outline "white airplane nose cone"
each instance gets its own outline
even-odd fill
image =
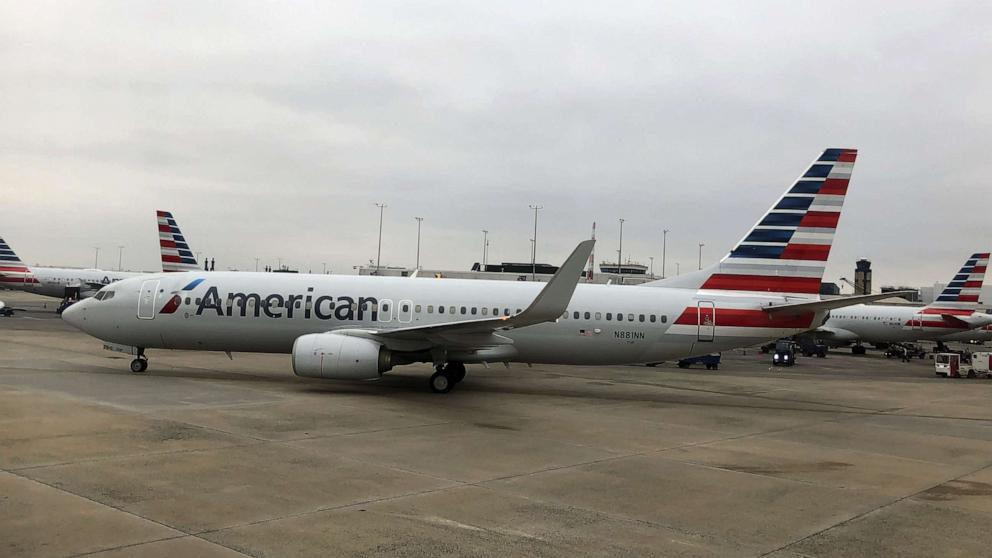
[[[62,315],[62,319],[67,323],[79,329],[83,329],[86,309],[86,301],[80,301],[63,310]]]

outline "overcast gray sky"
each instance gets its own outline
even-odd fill
[[[989,154],[992,147],[992,2],[970,2],[461,2],[246,3],[242,2],[5,2],[0,9],[0,187],[3,204],[0,232],[29,264],[93,265],[93,246],[102,246],[101,266],[117,266],[117,245],[125,245],[126,268],[159,270],[155,208],[173,210],[193,248],[217,259],[219,267],[254,268],[254,258],[320,271],[322,262],[341,273],[376,256],[377,201],[385,202],[382,264],[414,265],[417,216],[423,216],[423,266],[465,269],[482,257],[482,229],[490,230],[491,260],[529,260],[533,202],[542,204],[537,259],[557,263],[599,223],[597,259],[615,258],[618,218],[625,218],[624,253],[660,268],[662,228],[669,229],[669,270],[695,268],[698,242],[704,242],[704,264],[719,260],[823,147],[856,147],[860,154],[825,280],[849,275],[858,256],[874,260],[875,282],[918,285],[947,280],[971,251],[991,249]]]

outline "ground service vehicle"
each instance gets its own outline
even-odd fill
[[[795,362],[795,343],[786,339],[776,342],[774,355],[773,355],[773,366],[792,366]]]
[[[681,359],[677,363],[679,368],[688,368],[693,364],[704,364],[707,370],[714,370],[718,369],[721,358],[720,352],[712,354]]]

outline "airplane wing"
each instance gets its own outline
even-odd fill
[[[468,347],[489,346],[513,343],[510,339],[500,336],[496,332],[556,321],[566,310],[594,245],[595,240],[587,240],[580,243],[551,279],[538,294],[528,307],[518,314],[491,318],[433,324],[384,330],[336,330],[334,333],[372,338],[389,345],[397,345],[390,341],[409,342],[428,342],[439,345]]]
[[[769,314],[782,315],[795,315],[844,307],[897,297],[914,292],[912,291],[895,291],[886,293],[842,297],[831,299],[808,302],[795,303],[765,306],[761,309]]]

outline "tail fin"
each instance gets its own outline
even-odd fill
[[[195,258],[171,213],[159,210],[157,215],[161,254],[163,272],[198,271],[199,267]]]
[[[987,267],[989,262],[990,253],[973,253],[963,266],[929,307],[974,308],[978,306],[980,292],[983,284]]]
[[[5,285],[20,285],[30,282],[38,282],[30,276],[30,270],[5,241],[0,237],[0,284]]]
[[[855,149],[830,148],[824,151],[756,224],[718,264],[706,269],[678,277],[651,282],[644,285],[702,289],[805,294],[818,294],[825,267],[857,154]]]

